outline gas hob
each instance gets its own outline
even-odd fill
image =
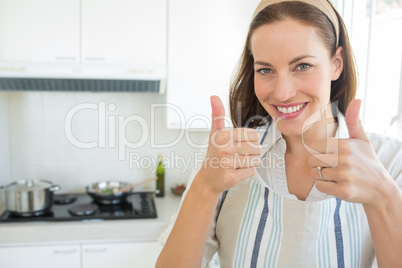
[[[96,220],[111,220],[134,219],[144,219],[157,218],[157,214],[154,199],[155,194],[151,192],[137,192],[128,196],[124,202],[114,205],[103,205],[94,203],[92,198],[86,194],[72,194],[54,195],[54,201],[50,210],[41,215],[26,217],[18,216],[14,215],[7,211],[0,216],[0,222],[23,222],[46,221],[73,221]]]

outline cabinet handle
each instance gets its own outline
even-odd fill
[[[57,57],[54,59],[59,60],[76,60],[76,57]]]
[[[97,249],[86,249],[83,251],[90,253],[96,253],[103,252],[107,251],[107,248],[101,248]]]
[[[57,254],[69,254],[77,252],[77,249],[72,249],[70,250],[54,250],[54,253]]]
[[[103,57],[85,57],[84,59],[88,61],[103,61],[106,59]]]

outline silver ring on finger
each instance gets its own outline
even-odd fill
[[[328,180],[324,179],[321,172],[322,172],[323,167],[319,166],[317,166],[318,173],[321,180],[323,181],[327,181]]]

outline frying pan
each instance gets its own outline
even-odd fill
[[[133,193],[133,189],[137,186],[156,180],[157,180],[157,177],[154,177],[135,184],[130,184],[125,182],[113,181],[106,181],[96,182],[86,186],[86,192],[93,198],[96,203],[109,205],[114,204],[118,204],[125,201],[128,196]]]

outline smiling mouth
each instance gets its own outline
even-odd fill
[[[276,106],[277,109],[280,113],[285,114],[291,114],[297,112],[303,108],[306,104],[307,103],[302,103],[297,105],[284,107]]]

